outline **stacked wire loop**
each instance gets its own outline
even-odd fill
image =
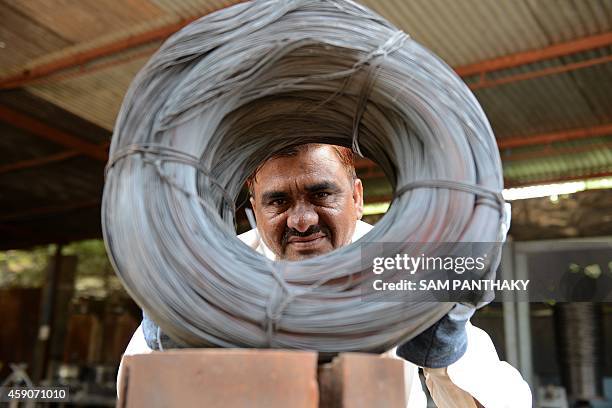
[[[345,351],[381,352],[411,338],[428,328],[455,305],[451,302],[439,302],[427,292],[413,295],[410,302],[363,301],[371,286],[372,272],[363,258],[361,242],[396,243],[401,251],[403,242],[499,242],[503,202],[501,164],[491,127],[471,91],[443,61],[374,12],[347,0],[267,0],[242,3],[205,16],[171,36],[136,76],[126,95],[116,123],[107,167],[102,212],[104,237],[112,263],[128,292],[166,335],[185,347],[237,347],[310,349],[325,353]],[[395,196],[389,211],[364,239],[319,257],[296,262],[274,262],[253,251],[235,236],[235,203],[245,181],[257,165],[284,147],[313,142],[348,146],[377,162],[394,186]],[[499,260],[492,260],[489,270],[492,277]]]

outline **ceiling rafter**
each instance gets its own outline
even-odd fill
[[[504,184],[505,184],[505,188],[512,188],[529,186],[562,183],[562,182],[579,181],[587,179],[604,178],[612,177],[612,171],[602,171],[604,172],[587,173],[580,175],[562,176],[545,178],[535,179],[527,181],[512,181],[506,180]]]
[[[546,146],[552,143],[580,139],[585,139],[609,135],[612,135],[612,123],[594,127],[575,129],[565,131],[545,133],[525,136],[506,137],[496,140],[500,150],[506,150],[514,148],[521,147],[540,145]],[[0,166],[0,174],[47,165],[79,156],[84,154],[84,152],[75,150],[70,150],[43,157],[25,160]],[[355,163],[356,169],[365,171],[376,167],[375,163],[368,159],[357,159]],[[515,157],[512,155],[506,157],[502,156],[503,161],[518,160],[531,157],[541,157],[542,153],[536,152],[528,154],[524,157]],[[107,156],[106,150],[111,143],[107,142],[99,145],[93,145],[98,152],[105,157],[104,162]],[[588,145],[581,150],[590,150]],[[592,148],[594,149],[603,145],[597,145]],[[574,151],[570,149],[564,149],[568,152]],[[546,150],[546,153],[556,152]],[[0,118],[2,108],[0,105]]]
[[[59,153],[47,156],[31,159],[16,162],[3,165],[0,165],[0,174],[8,173],[10,172],[28,169],[42,166],[70,159],[79,156],[81,153],[77,151],[65,151]]]
[[[612,123],[603,125],[591,127],[566,130],[562,131],[523,136],[504,137],[497,140],[498,148],[502,150],[520,147],[539,145],[545,145],[550,143],[603,136],[612,134]]]
[[[572,146],[558,147],[550,144],[544,145],[542,149],[522,153],[503,155],[501,160],[505,162],[539,159],[543,158],[560,156],[565,155],[573,155],[578,153],[591,152],[597,150],[608,149],[612,149],[612,142],[608,143],[591,143],[580,146]]]
[[[517,136],[505,137],[497,139],[497,144],[500,151],[529,146],[546,146],[555,143],[573,140],[594,138],[603,136],[612,135],[612,123],[598,126],[537,134],[522,136]],[[355,165],[357,170],[367,171],[378,168],[370,159],[357,159]],[[513,155],[506,156],[502,155],[502,160],[507,161],[524,159],[531,156],[536,157],[541,157],[541,152],[533,152],[528,154],[517,157]],[[580,149],[583,151],[594,150],[600,148],[605,145],[599,144],[589,149],[588,145]],[[567,154],[571,149],[567,148],[560,152]],[[554,153],[556,150],[546,150],[546,153]],[[377,177],[383,173],[376,172]]]
[[[42,64],[29,67],[18,73],[10,75],[0,79],[0,89],[10,89],[25,86],[31,82],[51,75],[60,71],[85,65],[96,60],[114,55],[121,52],[153,42],[163,40],[178,31],[186,25],[203,16],[203,14],[181,18],[172,23],[146,31],[128,36],[116,41],[86,50],[78,51],[70,54]],[[236,1],[221,8],[229,7],[242,1]],[[210,14],[218,9],[214,9],[205,14]]]
[[[484,74],[480,76],[477,82],[469,84],[470,89],[474,90],[494,87],[510,83],[538,78],[577,70],[612,62],[612,55],[608,55],[606,56],[586,59],[586,60],[527,72],[503,77],[495,79],[488,79]]]
[[[168,25],[138,34],[126,37],[121,40],[59,58],[49,62],[28,68],[19,73],[5,77],[0,79],[0,89],[10,89],[24,86],[33,81],[53,74],[66,69],[74,68],[105,57],[111,56],[115,54],[147,43],[164,39],[194,20],[196,18],[188,18]]]
[[[107,162],[107,153],[97,145],[86,141],[78,137],[61,130],[55,128],[39,120],[8,107],[0,105],[0,121],[3,121],[17,128],[28,132],[37,136],[51,141],[77,151],[82,154],[103,162]]]
[[[4,214],[0,216],[0,223],[3,223],[19,221],[30,220],[41,217],[46,217],[55,216],[59,214],[98,207],[101,203],[100,198],[66,205],[59,205],[47,207],[31,208],[14,213]]]
[[[69,150],[50,155],[31,159],[23,160],[3,165],[0,165],[0,175],[6,173],[39,167],[59,162],[84,155],[83,153],[75,150]],[[105,154],[111,142],[106,142],[98,145],[99,150]]]
[[[453,68],[461,76],[481,75],[492,72],[516,67],[541,61],[573,54],[612,45],[612,32],[608,32],[597,35],[589,36],[567,42],[555,44],[544,48],[515,53],[500,57],[461,66]]]
[[[182,19],[170,24],[124,38],[120,40],[87,50],[76,52],[68,56],[64,56],[51,61],[30,67],[18,73],[0,78],[0,89],[7,89],[21,87],[64,70],[82,66],[98,59],[108,57],[121,52],[156,41],[163,40],[189,23],[201,17],[201,14]],[[575,40],[551,45],[543,48],[515,53],[453,68],[461,76],[484,75],[491,72],[502,70],[554,58],[612,45],[612,31],[600,34],[586,37]],[[576,65],[573,69],[580,69],[581,65]]]

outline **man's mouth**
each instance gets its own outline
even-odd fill
[[[311,246],[317,244],[326,237],[327,234],[319,233],[314,234],[302,237],[298,236],[291,236],[288,240],[288,244],[292,244],[292,245],[300,247],[307,246]]]
[[[312,226],[306,231],[302,232],[288,229],[283,236],[281,246],[283,249],[283,253],[288,250],[295,254],[318,253],[322,252],[327,248],[328,244],[331,240],[331,232],[326,226]]]

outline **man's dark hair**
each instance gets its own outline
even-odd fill
[[[331,147],[335,152],[346,171],[348,176],[353,180],[356,178],[356,174],[354,162],[354,156],[353,152],[350,148],[342,146],[313,143],[310,144],[294,145],[280,150],[260,164],[252,174],[247,178],[246,182],[250,195],[253,196],[253,187],[256,180],[257,173],[266,162],[273,159],[281,157],[290,157],[295,156],[304,151],[325,146]]]

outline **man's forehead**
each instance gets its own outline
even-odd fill
[[[260,167],[257,173],[257,182],[261,183],[270,178],[276,178],[280,177],[287,178],[295,178],[301,176],[308,176],[315,177],[318,175],[332,174],[343,168],[340,160],[332,147],[324,145],[301,150],[295,154],[290,156],[279,156],[270,159]]]

